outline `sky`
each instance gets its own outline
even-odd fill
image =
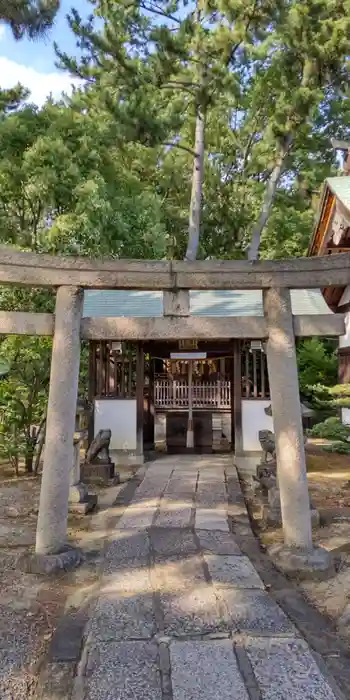
[[[44,39],[33,41],[25,39],[15,42],[9,28],[0,22],[0,88],[10,88],[19,82],[31,90],[30,101],[40,106],[50,93],[55,97],[59,97],[62,92],[70,92],[73,80],[67,72],[59,71],[55,65],[56,59],[53,43],[55,40],[61,49],[73,56],[76,52],[74,36],[67,24],[66,16],[73,5],[84,18],[91,12],[91,6],[87,0],[61,0],[61,8],[58,14],[53,28]]]

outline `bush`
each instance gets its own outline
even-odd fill
[[[311,437],[317,437],[330,440],[345,442],[350,444],[350,427],[343,424],[339,418],[335,417],[330,417],[322,422],[315,425],[308,433]]]
[[[330,453],[334,453],[350,455],[350,443],[342,442],[335,442],[330,445],[324,445],[323,450]]]
[[[0,343],[0,361],[7,361],[10,370],[0,380],[0,457],[11,462],[17,474],[19,459],[24,457],[27,471],[33,471],[37,465],[33,465],[34,454],[44,435],[46,408],[48,393],[50,370],[51,346],[51,340],[27,337],[10,336]]]
[[[319,386],[328,387],[332,385],[337,381],[338,363],[334,341],[322,340],[318,338],[313,338],[299,341],[297,348],[298,366],[299,382],[301,394],[307,396],[313,388]]]

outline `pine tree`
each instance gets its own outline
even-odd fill
[[[265,40],[267,30],[279,4],[270,0],[230,0],[226,2],[204,2],[198,0],[195,6],[184,1],[144,0],[126,4],[122,1],[96,3],[96,13],[103,21],[103,31],[97,31],[93,17],[84,24],[76,12],[71,13],[70,22],[83,55],[79,62],[59,52],[61,63],[72,72],[86,79],[85,104],[91,106],[97,93],[118,121],[125,126],[124,136],[150,146],[164,145],[168,149],[181,149],[191,154],[193,159],[186,259],[194,260],[197,256],[202,208],[205,153],[205,138],[206,124],[214,107],[225,93],[237,94],[240,89],[240,71],[249,49]],[[185,132],[188,140],[183,139]]]
[[[280,180],[288,164],[288,159],[298,140],[299,132],[311,132],[311,124],[319,112],[330,91],[338,97],[347,92],[349,79],[348,60],[350,45],[350,0],[293,0],[284,3],[279,22],[270,38],[270,48],[263,72],[263,81],[258,79],[256,101],[267,106],[267,121],[265,130],[265,137],[274,153],[266,183],[265,195],[259,217],[253,230],[248,256],[252,260],[258,258],[262,232],[267,224]]]
[[[20,39],[26,34],[31,40],[42,35],[51,27],[60,4],[59,0],[0,0],[0,21],[9,25],[15,38]]]

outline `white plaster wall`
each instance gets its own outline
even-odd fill
[[[345,313],[345,327],[346,331],[345,335],[339,337],[339,347],[349,347],[350,345],[350,312]]]
[[[96,399],[94,405],[94,427],[95,435],[102,429],[110,429],[112,432],[110,447],[111,450],[136,450],[137,429],[136,428],[136,399],[125,399],[121,400],[115,399]]]
[[[265,414],[264,409],[268,407],[271,402],[268,400],[248,400],[242,399],[242,419],[243,441],[243,451],[261,451],[261,447],[259,442],[258,435],[259,430],[268,429],[273,431],[273,424],[272,417]]]
[[[350,408],[343,408],[342,407],[341,412],[342,423],[346,425],[350,425]]]

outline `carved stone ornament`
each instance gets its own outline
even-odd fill
[[[111,463],[111,460],[109,452],[109,448],[111,437],[111,430],[109,429],[105,430],[101,429],[91,443],[86,453],[86,462],[89,463],[103,462],[104,463]]]

